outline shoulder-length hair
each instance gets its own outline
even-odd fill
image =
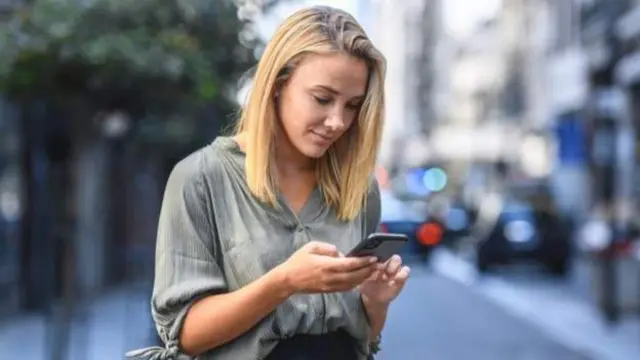
[[[272,170],[274,143],[278,121],[274,97],[275,92],[286,82],[306,54],[325,54],[339,52],[363,60],[368,66],[369,73],[366,94],[356,119],[348,131],[329,148],[324,156],[318,160],[317,170],[318,184],[327,204],[334,207],[340,220],[351,220],[358,216],[365,202],[376,160],[384,122],[384,95],[385,59],[379,50],[375,48],[359,23],[348,13],[331,7],[317,6],[298,11],[290,16],[281,24],[268,44],[257,66],[253,86],[246,103],[242,110],[236,132],[246,134],[246,175],[248,186],[256,198],[273,206],[277,204],[277,192]]]

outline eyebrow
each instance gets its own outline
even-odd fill
[[[329,86],[323,85],[316,85],[315,88],[323,89],[324,90],[338,96],[339,95],[341,95],[341,93],[337,90]],[[352,99],[361,99],[365,97],[365,94],[364,94],[353,97]]]

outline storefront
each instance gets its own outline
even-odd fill
[[[588,61],[590,92],[585,112],[588,118],[589,128],[589,163],[593,184],[593,203],[590,214],[590,223],[601,224],[607,231],[599,236],[587,236],[582,245],[589,250],[592,261],[591,283],[595,302],[599,305],[604,317],[613,322],[617,321],[626,310],[627,291],[635,291],[628,280],[633,277],[626,267],[626,258],[620,255],[620,246],[626,239],[626,219],[628,212],[630,179],[628,170],[634,167],[628,159],[629,145],[634,143],[633,128],[629,113],[627,85],[620,81],[620,68],[630,44],[627,40],[639,21],[634,20],[622,20],[632,8],[632,0],[597,0],[583,4],[581,19],[581,45],[587,55]],[[626,34],[620,37],[622,28]],[[599,242],[593,242],[597,237]]]
[[[16,110],[6,102],[0,99],[0,316],[15,311],[19,305],[20,283],[20,256],[21,226],[23,203],[21,187],[22,182],[19,133]]]
[[[628,133],[626,137],[627,146],[621,147],[620,162],[621,167],[619,171],[621,177],[626,180],[622,185],[625,189],[624,194],[628,201],[626,208],[625,219],[627,223],[637,222],[640,217],[640,209],[638,205],[640,198],[640,146],[638,142],[640,138],[640,47],[638,43],[640,36],[640,5],[631,8],[620,17],[616,24],[616,35],[625,50],[614,71],[616,81],[624,90],[626,101],[626,115],[628,119]]]
[[[580,49],[569,48],[553,54],[550,58],[548,71],[549,89],[548,95],[550,108],[550,115],[553,120],[552,133],[556,143],[555,166],[551,175],[552,190],[556,204],[561,211],[577,225],[584,220],[593,199],[585,195],[593,193],[589,179],[587,140],[588,124],[583,110],[588,100],[589,90],[588,78],[587,57],[586,53]]]

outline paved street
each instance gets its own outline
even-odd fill
[[[383,343],[383,355],[379,358],[384,360],[399,359],[436,359],[440,360],[455,359],[493,360],[502,359],[517,360],[524,359],[567,360],[590,359],[590,358],[560,345],[529,324],[507,313],[497,305],[470,290],[466,286],[414,266],[410,282],[402,295],[393,306],[387,326]]]
[[[580,353],[589,354],[591,358],[602,360],[640,360],[640,316],[626,313],[617,324],[609,325],[604,321],[602,314],[595,305],[589,291],[588,274],[580,262],[567,278],[556,278],[544,273],[541,268],[524,264],[508,266],[488,275],[478,275],[473,265],[445,251],[437,251],[434,255],[432,265],[439,274],[462,284],[473,293],[486,299],[497,306],[503,311],[525,321],[560,343],[572,349],[579,349]]]

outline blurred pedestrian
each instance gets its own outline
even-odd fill
[[[373,172],[383,126],[384,96],[384,59],[354,18],[346,12],[328,7],[314,7],[296,12],[282,23],[258,64],[253,89],[244,108],[234,137],[221,137],[179,162],[172,171],[166,188],[159,222],[152,313],[165,348],[150,348],[129,353],[129,357],[143,359],[176,359],[194,357],[201,359],[366,359],[377,347],[390,302],[400,293],[410,273],[398,255],[382,265],[373,259],[343,256],[378,226],[380,215],[380,194]]]

